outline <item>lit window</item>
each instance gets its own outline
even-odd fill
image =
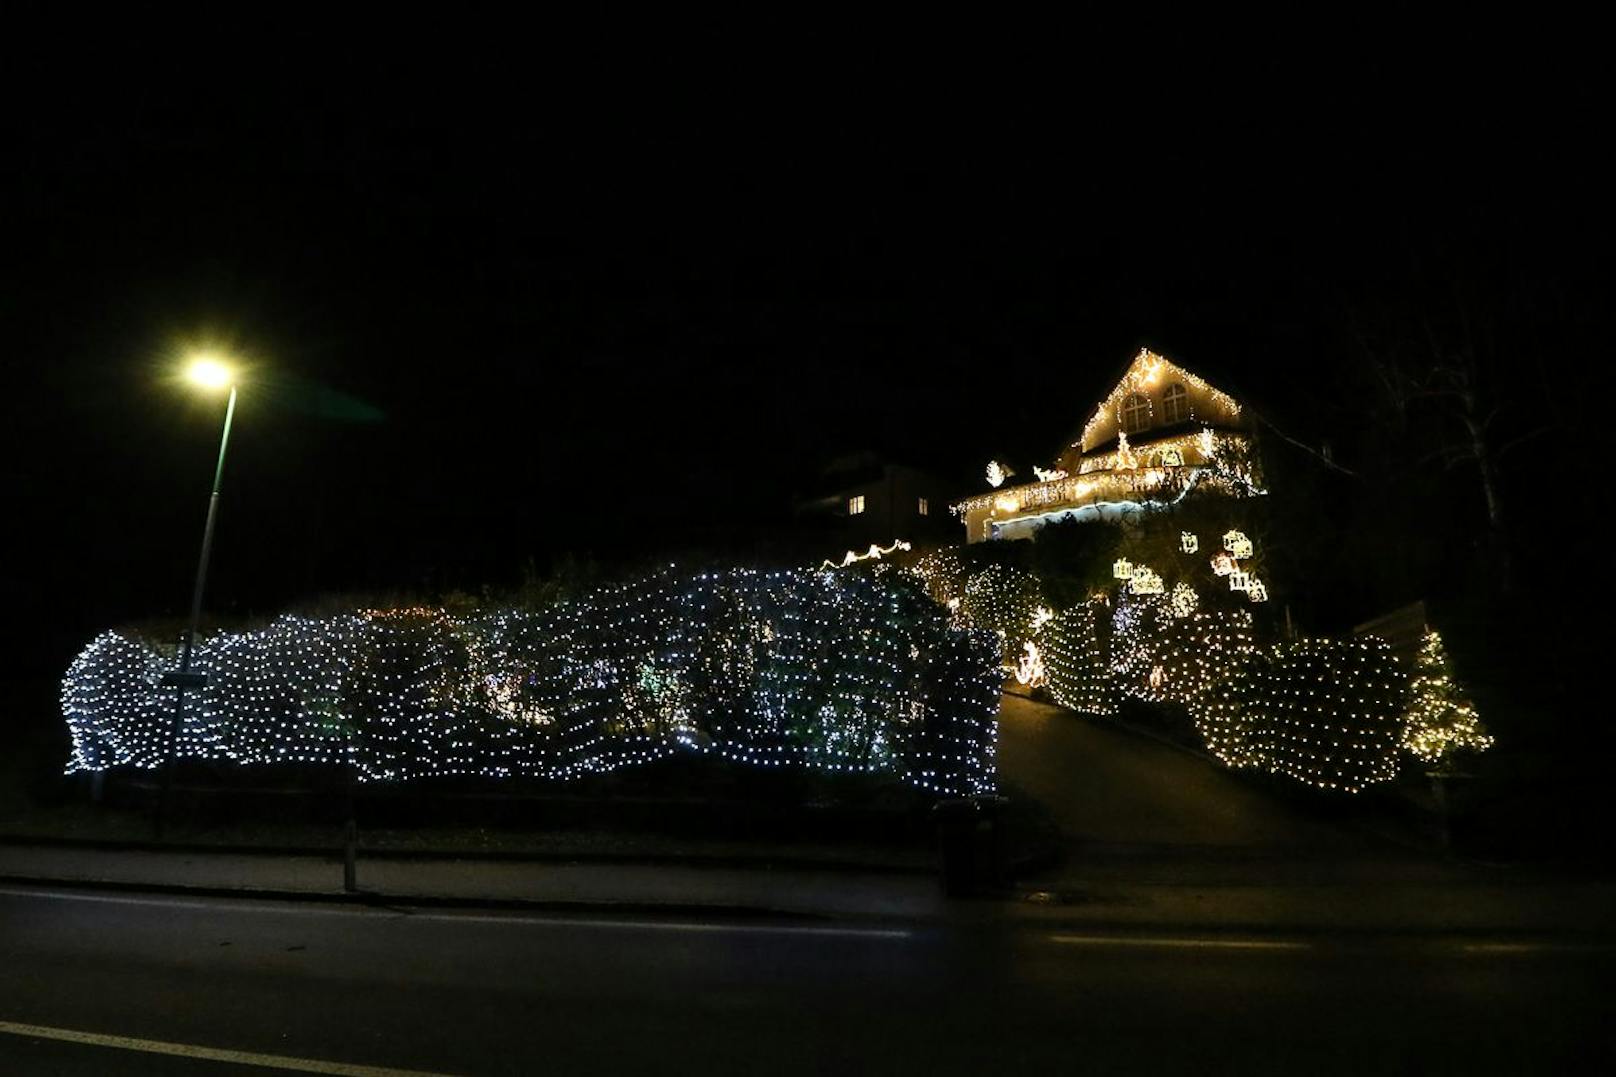
[[[924,498],[918,498],[918,515],[925,516],[929,515],[929,506],[928,499]]]
[[[1167,388],[1163,394],[1162,400],[1163,410],[1163,422],[1170,424],[1186,420],[1190,417],[1189,410],[1188,393],[1183,385],[1175,383]]]
[[[857,515],[862,514],[865,510],[865,495],[857,495],[849,498],[848,503],[848,515]]]
[[[1150,404],[1148,398],[1141,394],[1134,393],[1125,398],[1121,405],[1120,416],[1123,431],[1130,434],[1144,430],[1150,423]]]

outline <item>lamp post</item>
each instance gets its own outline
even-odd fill
[[[188,368],[187,377],[193,384],[215,391],[228,387],[229,394],[214,477],[207,511],[188,624],[180,642],[179,668],[163,677],[163,683],[176,687],[176,704],[163,759],[164,770],[156,821],[156,830],[160,836],[165,820],[183,721],[184,694],[188,687],[203,687],[206,683],[206,674],[191,670],[195,640],[198,634],[202,605],[220,494],[222,475],[237,396],[234,374],[226,365],[211,357],[196,357]]]

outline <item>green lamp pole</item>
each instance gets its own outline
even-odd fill
[[[199,358],[193,362],[188,372],[190,381],[209,389],[230,388],[216,466],[205,522],[187,629],[180,640],[180,658],[178,670],[163,677],[163,683],[176,687],[176,704],[163,759],[164,770],[155,828],[160,835],[165,821],[183,722],[184,694],[188,687],[204,687],[207,674],[192,671],[194,645],[199,632],[201,612],[221,489],[222,477],[237,395],[233,374],[228,367],[213,359]]]

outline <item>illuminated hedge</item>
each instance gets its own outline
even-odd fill
[[[992,791],[1000,668],[997,642],[987,634],[954,630],[918,587],[891,572],[734,572],[685,577],[664,574],[605,589],[539,613],[502,612],[461,618],[430,609],[372,611],[321,619],[284,616],[260,631],[217,634],[201,642],[194,663],[210,675],[206,688],[188,692],[178,755],[242,763],[350,762],[364,780],[401,780],[450,773],[566,779],[689,751],[760,765],[893,774],[914,785],[950,796]],[[63,712],[73,740],[68,772],[161,764],[174,710],[174,691],[157,684],[170,662],[145,642],[106,632],[77,656],[62,685]]]
[[[1351,641],[1314,640],[1280,644],[1241,655],[1191,709],[1195,722],[1209,749],[1230,767],[1263,769],[1323,788],[1353,792],[1395,777],[1402,728],[1404,677],[1384,640],[1368,637]]]
[[[1192,706],[1250,653],[1254,646],[1251,614],[1244,610],[1195,612],[1178,616],[1161,596],[1148,596],[1148,602],[1133,599],[1133,611],[1120,605],[1116,620],[1130,624],[1128,629],[1118,626],[1111,664],[1117,690],[1129,697],[1147,702]]]
[[[1044,665],[1049,693],[1058,704],[1078,712],[1095,715],[1112,715],[1116,709],[1107,660],[1107,645],[1109,608],[1102,603],[1091,601],[1064,610],[1040,628],[1036,641]]]
[[[998,633],[1002,642],[1002,655],[1005,661],[1014,663],[1022,653],[1025,642],[1032,636],[1035,611],[1042,605],[1042,591],[1037,577],[1023,570],[1001,565],[990,565],[970,577],[964,589],[961,610],[966,622],[974,628]]]

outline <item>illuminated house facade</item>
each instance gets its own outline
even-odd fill
[[[1008,486],[998,464],[989,465],[988,482],[995,488],[952,505],[951,510],[964,522],[967,543],[1028,537],[1041,525],[1059,519],[1115,519],[1130,513],[1169,507],[1193,493],[1245,498],[1263,493],[1258,484],[1249,420],[1236,400],[1163,357],[1141,349],[1110,394],[1091,414],[1079,438],[1064,449],[1051,469],[1034,468],[1038,481]]]

